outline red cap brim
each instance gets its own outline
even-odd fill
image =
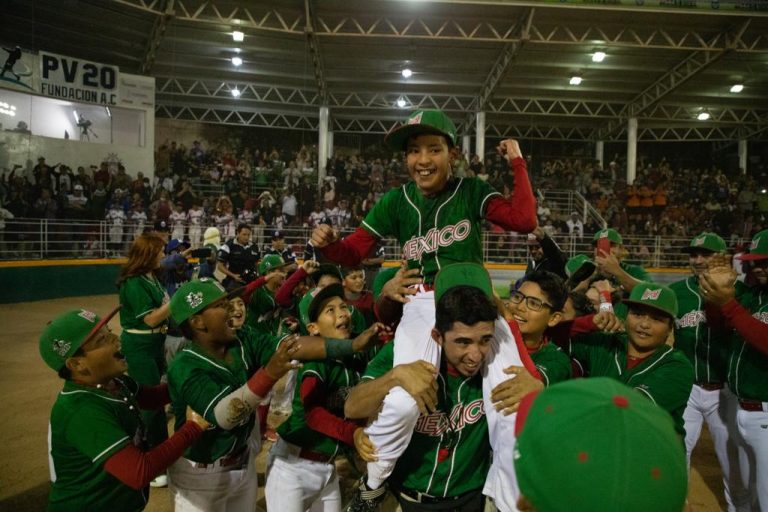
[[[122,306],[118,305],[108,314],[101,319],[88,334],[81,345],[83,345],[103,327],[118,313],[121,307]]]
[[[768,255],[764,254],[747,253],[741,255],[736,258],[743,261],[752,261],[759,260],[768,259]]]
[[[539,395],[540,391],[534,391],[523,397],[518,408],[515,426],[515,437],[519,436],[523,428],[530,410],[536,397]]]

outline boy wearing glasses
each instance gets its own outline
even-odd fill
[[[633,288],[629,298],[623,302],[629,307],[626,322],[626,333],[593,333],[575,336],[569,340],[568,347],[571,356],[581,368],[584,375],[590,377],[611,377],[635,389],[672,415],[677,433],[685,437],[683,416],[693,384],[693,367],[683,353],[665,343],[675,327],[678,304],[676,294],[667,286],[643,281]]]

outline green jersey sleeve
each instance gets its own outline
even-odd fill
[[[162,305],[164,301],[164,294],[159,284],[155,285],[152,281],[142,276],[137,276],[126,279],[120,287],[119,292],[119,298],[121,306],[120,317],[122,328],[148,328],[143,322],[144,316]]]
[[[571,377],[572,371],[570,359],[559,347],[551,343],[547,343],[536,352],[531,355],[531,359],[544,380],[545,387],[556,383],[567,380]]]
[[[636,374],[628,383],[643,394],[647,396],[657,405],[671,413],[684,410],[688,401],[694,379],[694,374],[692,365],[680,351],[672,349],[671,356],[662,360],[663,364],[658,365],[654,370],[646,372],[641,375]]]
[[[502,197],[500,193],[493,188],[488,182],[478,179],[464,180],[471,185],[468,189],[469,198],[469,204],[476,205],[480,207],[473,211],[471,209],[472,219],[470,220],[477,220],[484,219],[489,199],[495,196]]]
[[[103,405],[97,402],[91,402],[88,407],[84,408],[72,416],[67,426],[65,437],[67,442],[89,458],[95,463],[103,463],[114,454],[132,442],[132,434],[127,433],[112,410],[105,404]]]
[[[202,415],[209,423],[219,426],[214,413],[215,407],[222,398],[235,390],[230,385],[222,381],[218,380],[210,373],[205,372],[197,368],[193,368],[186,377],[175,382],[182,383],[178,389],[180,399],[195,411]]]
[[[252,370],[256,370],[261,367],[265,366],[276,351],[280,343],[284,337],[272,335],[254,328],[245,324],[237,334],[243,344],[244,350],[253,366]]]
[[[620,265],[622,269],[634,278],[639,280],[648,282],[652,281],[651,277],[646,270],[642,267],[638,265],[630,264],[626,264],[622,262]]]
[[[362,223],[364,229],[378,238],[384,238],[390,236],[398,238],[398,228],[399,224],[397,220],[399,209],[398,203],[403,194],[402,188],[396,188],[389,191],[377,202],[366,216]]]
[[[585,377],[589,375],[591,367],[591,362],[607,351],[608,347],[613,343],[613,335],[607,333],[597,332],[579,335],[570,339],[567,350],[571,358],[575,359],[577,363],[582,369]]]
[[[362,378],[363,379],[375,379],[381,377],[393,368],[394,356],[394,342],[389,342],[382,346],[377,355],[370,361]]]

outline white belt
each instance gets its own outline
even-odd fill
[[[124,332],[135,334],[155,334],[160,333],[165,334],[168,329],[166,325],[160,327],[146,330],[134,329],[124,329]]]

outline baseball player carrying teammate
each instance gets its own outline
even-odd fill
[[[266,496],[268,509],[289,512],[303,512],[307,510],[339,511],[341,507],[341,495],[334,460],[337,456],[354,448],[354,438],[362,434],[363,428],[356,423],[344,418],[344,401],[348,391],[360,380],[356,361],[349,358],[309,362],[299,369],[297,377],[298,389],[294,396],[291,416],[278,429],[280,437],[270,452],[267,471]],[[310,301],[302,301],[301,314],[310,334],[328,338],[347,339],[351,337],[351,312],[344,300],[344,290],[338,283],[321,289],[317,288],[309,292]],[[366,331],[372,343],[378,339],[376,334],[384,328],[381,324],[375,324]]]
[[[755,284],[748,287],[736,281],[736,274],[730,265],[719,265],[701,274],[700,287],[706,300],[719,308],[726,326],[736,331],[731,341],[727,378],[728,386],[737,397],[739,406],[734,420],[738,428],[739,440],[739,462],[741,474],[750,494],[750,501],[762,512],[768,511],[768,385],[768,283],[768,229],[754,235],[748,254],[739,256],[749,267],[748,279]]]
[[[708,269],[708,265],[716,254],[724,254],[726,247],[725,241],[718,234],[704,232],[692,239],[689,246],[682,251],[688,253],[692,276],[674,283],[669,286],[676,294],[679,306],[676,320],[675,337],[675,347],[683,352],[694,367],[694,385],[683,415],[685,423],[687,460],[689,467],[691,454],[698,441],[704,421],[713,439],[716,454],[722,470],[725,497],[729,512],[744,509],[750,499],[743,485],[737,462],[736,440],[730,438],[729,413],[735,405],[735,398],[724,386],[728,353],[727,339],[730,335],[729,331],[712,329],[707,321],[704,299],[699,287],[700,275]]]
[[[434,295],[431,288],[434,276],[441,267],[456,262],[482,263],[481,228],[486,219],[505,229],[525,233],[532,231],[536,225],[535,201],[527,174],[526,164],[516,140],[504,140],[497,149],[507,158],[514,175],[514,194],[507,200],[479,178],[452,178],[450,162],[459,150],[456,146],[456,129],[452,121],[441,111],[425,110],[413,113],[405,124],[388,133],[386,140],[393,149],[405,151],[411,181],[402,187],[387,192],[367,215],[362,226],[344,240],[339,240],[330,225],[321,225],[314,229],[310,242],[328,258],[348,267],[356,266],[371,253],[379,239],[393,235],[401,244],[409,267],[421,269],[423,281],[405,306],[403,316],[395,335],[395,365],[421,359],[438,365],[440,348],[431,339],[430,333],[434,322]],[[384,495],[383,484],[399,457],[406,449],[418,417],[418,407],[412,397],[400,387],[394,387],[384,401],[382,413],[366,431],[378,452],[378,461],[368,464],[367,488],[363,486],[361,491],[378,490],[365,496],[371,499]],[[508,378],[503,369],[521,362],[506,321],[499,321],[486,384],[486,399],[495,385]],[[516,490],[511,463],[507,463],[506,475],[499,475],[496,463],[489,476],[488,492],[502,505],[509,502],[509,511],[514,505]],[[495,440],[514,435],[512,417],[509,426],[496,428],[496,415],[490,411],[488,420],[494,452],[504,459],[505,449],[494,444]]]
[[[38,341],[41,357],[65,382],[51,412],[49,441],[51,478],[53,482],[47,510],[54,512],[107,512],[117,510],[136,511],[143,510],[148,500],[149,482],[161,473],[197,439],[210,424],[189,409],[181,412],[188,421],[172,437],[153,449],[148,450],[145,425],[140,414],[140,408],[161,409],[169,400],[166,384],[153,387],[143,386],[124,374],[128,366],[119,339],[106,325],[119,309],[102,318],[82,308],[61,314],[46,327]]]

